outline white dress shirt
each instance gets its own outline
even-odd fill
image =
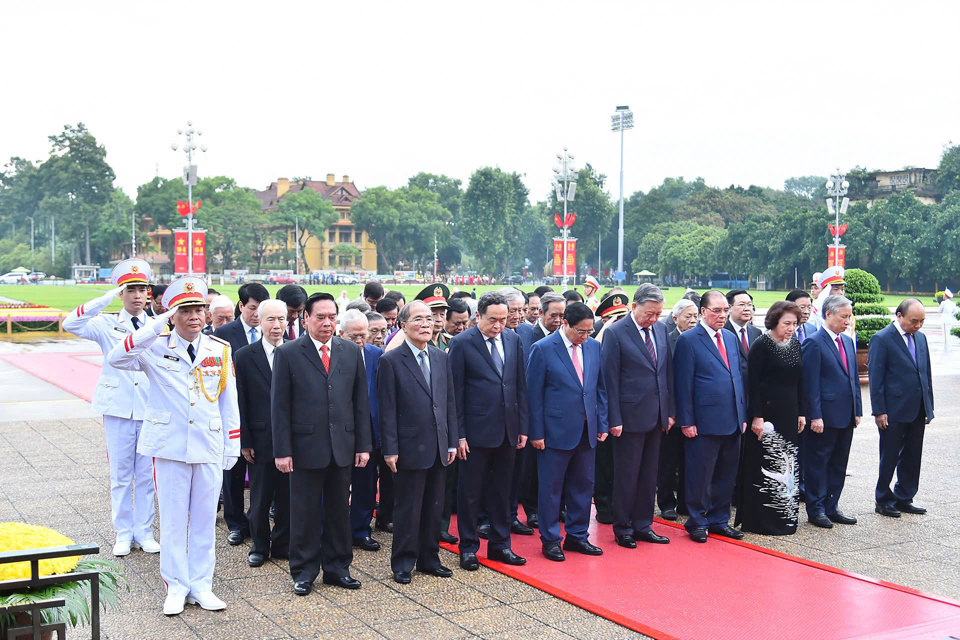
[[[317,340],[310,336],[311,341],[312,341],[316,348],[318,353],[322,358],[323,354],[321,350],[322,345],[327,347],[327,356],[332,358],[332,335],[329,340],[325,342],[321,342]]]
[[[200,335],[203,334],[198,334],[197,338],[191,342],[187,340],[182,336],[179,333],[175,332],[179,343],[183,347],[185,351],[188,351],[188,346],[192,344],[194,348],[194,352],[195,356],[199,353],[200,339]]]
[[[895,320],[893,323],[909,351],[909,346],[910,348],[909,341],[907,335],[905,331],[898,320]]]
[[[545,337],[551,335],[553,332],[546,329],[541,320],[538,319],[537,324],[541,329],[541,330],[544,334]]]
[[[714,347],[718,349],[718,354],[720,350],[717,344],[717,334],[719,333],[722,340],[722,333],[719,331],[713,329],[707,325],[705,321],[701,319],[700,324],[707,332],[709,336]],[[724,341],[724,348],[726,348],[726,345]]]
[[[822,328],[827,332],[834,345],[836,345],[838,349],[838,353],[840,352],[840,348],[837,344],[838,335],[828,328],[825,323]]]
[[[268,363],[272,372],[273,369],[273,362],[274,352],[276,347],[266,340],[261,340]]]
[[[500,334],[493,338],[489,338],[481,333],[489,353],[492,358],[492,346],[495,345],[500,356],[501,363],[505,363],[503,346]]]

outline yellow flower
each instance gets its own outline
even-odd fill
[[[36,549],[47,547],[73,545],[74,541],[49,528],[17,522],[2,522],[0,526],[0,552]],[[78,564],[80,555],[39,561],[39,575],[62,574],[71,572]],[[25,562],[0,564],[0,581],[30,578],[30,562]]]

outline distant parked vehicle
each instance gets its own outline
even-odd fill
[[[0,276],[0,284],[5,284],[9,285],[14,284],[19,284],[26,281],[25,275],[21,272],[9,272]]]

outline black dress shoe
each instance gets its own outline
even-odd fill
[[[253,567],[260,567],[264,564],[265,560],[265,555],[258,553],[250,553],[248,556],[248,566]]]
[[[447,567],[440,565],[436,565],[438,566],[427,569],[417,569],[418,572],[434,576],[440,578],[448,578],[453,576],[453,571]]]
[[[808,522],[818,527],[827,529],[831,529],[834,525],[828,517],[825,514],[821,513],[814,516],[808,516]]]
[[[623,535],[615,535],[616,543],[620,546],[631,549],[635,549],[637,545],[636,541],[632,535],[627,534]]]
[[[527,525],[532,528],[537,529],[539,528],[539,519],[537,513],[534,513],[527,515]]]
[[[905,502],[901,501],[896,503],[896,507],[902,512],[910,514],[921,515],[926,513],[927,509],[923,507],[916,505],[912,502]]]
[[[375,530],[393,534],[393,522],[385,522],[377,521],[375,524]]]
[[[613,516],[612,513],[606,512],[599,512],[598,510],[596,518],[597,522],[601,524],[612,524],[613,520]]]
[[[677,510],[673,509],[662,510],[661,515],[662,519],[672,521],[676,521],[678,518]]]
[[[549,560],[560,562],[565,561],[565,556],[561,548],[560,543],[551,543],[547,544],[544,544],[542,548],[543,555]]]
[[[713,526],[709,527],[709,533],[723,537],[738,540],[742,539],[745,535],[743,533],[727,525],[720,526]]]
[[[381,547],[379,542],[368,536],[368,537],[353,540],[353,546],[358,547],[366,551],[378,551]]]
[[[329,575],[323,575],[323,584],[340,587],[346,589],[361,589],[361,582],[348,575],[340,577]]]
[[[478,526],[477,530],[477,534],[479,538],[484,539],[489,539],[491,529],[489,523],[485,523]]]
[[[476,554],[472,552],[462,552],[460,558],[460,565],[462,569],[469,571],[474,571],[478,570],[480,565]]]
[[[231,530],[228,535],[227,540],[228,544],[232,546],[236,546],[242,544],[245,538],[245,536],[243,532],[239,530]]]
[[[877,504],[875,508],[876,513],[889,517],[893,518],[897,518],[901,517],[901,511],[891,505],[883,504]]]
[[[827,516],[833,523],[849,525],[853,525],[857,524],[857,519],[854,517],[846,515],[839,511]]]
[[[528,536],[533,535],[534,532],[532,528],[522,523],[517,519],[514,519],[511,525],[511,532],[515,534]]]
[[[669,538],[656,534],[653,530],[648,530],[640,533],[635,533],[633,537],[636,541],[640,541],[657,544],[667,544],[670,542]]]
[[[299,596],[305,596],[311,593],[312,587],[312,583],[307,581],[300,581],[295,583],[293,590],[294,593]]]
[[[487,555],[488,559],[515,566],[520,566],[526,564],[526,559],[514,553],[511,549],[493,550],[488,550]]]
[[[566,523],[567,513],[565,509],[560,511],[559,518],[559,522],[561,523]]]
[[[706,543],[708,538],[707,530],[702,527],[698,527],[693,529],[689,530],[689,534],[692,540],[699,543]]]
[[[396,583],[403,584],[409,584],[411,581],[411,573],[407,571],[399,571],[394,573],[394,579]]]
[[[455,536],[446,531],[441,531],[439,539],[442,542],[449,544],[457,544],[459,541],[458,537]]]
[[[602,549],[592,544],[586,540],[579,541],[568,537],[564,539],[563,545],[562,549],[578,552],[585,555],[598,556],[603,554]]]

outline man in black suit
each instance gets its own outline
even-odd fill
[[[275,350],[271,402],[275,462],[279,470],[290,475],[290,571],[295,582],[294,591],[297,595],[308,595],[322,567],[324,583],[350,589],[360,588],[360,582],[350,576],[349,569],[353,556],[349,512],[349,493],[352,466],[365,467],[374,448],[366,376],[360,346],[334,335],[337,319],[337,305],[329,293],[315,293],[307,299],[305,306],[307,334]]]
[[[658,321],[665,299],[659,288],[652,284],[644,283],[637,288],[628,317],[611,325],[604,333],[602,352],[608,404],[610,432],[614,437],[613,454],[613,527],[617,545],[635,549],[637,540],[661,544],[669,543],[669,539],[654,532],[652,527],[661,436],[673,427],[676,417],[672,359],[668,349],[665,327]]]
[[[240,317],[215,330],[213,335],[229,342],[231,347],[231,353],[235,354],[240,348],[259,341],[262,336],[257,311],[260,303],[271,297],[263,285],[258,283],[248,283],[240,287],[238,291],[240,303]],[[229,531],[227,540],[230,545],[240,545],[250,533],[247,516],[244,512],[244,487],[247,470],[246,460],[242,457],[233,468],[224,472],[223,486],[224,518]]]
[[[404,305],[398,318],[404,333],[403,342],[380,358],[377,380],[381,437],[384,460],[395,475],[394,533],[391,563],[395,581],[401,584],[410,583],[412,569],[439,577],[452,577],[452,571],[441,564],[439,556],[439,534],[441,527],[446,468],[457,456],[458,431],[453,376],[447,355],[429,343],[433,335],[433,314],[426,304],[418,300]]]
[[[752,345],[762,334],[761,330],[752,324],[755,309],[752,296],[745,290],[731,290],[725,295],[730,306],[730,315],[723,327],[736,335],[740,357],[741,376],[743,380],[747,380],[747,356]]]
[[[461,333],[451,341],[448,353],[453,372],[459,432],[458,454],[461,466],[457,494],[458,527],[460,536],[460,566],[471,571],[480,568],[476,555],[479,548],[477,514],[483,497],[490,521],[488,558],[513,565],[522,565],[527,561],[511,550],[510,494],[516,450],[525,446],[528,423],[524,360],[519,336],[514,331],[505,331],[508,309],[506,297],[497,292],[487,292],[479,298],[477,326]]]
[[[890,517],[899,517],[901,513],[924,514],[926,509],[913,503],[919,484],[922,448],[925,427],[934,418],[934,402],[932,388],[932,370],[926,338],[920,331],[925,319],[925,311],[920,300],[913,298],[902,301],[896,311],[896,320],[871,338],[869,346],[869,378],[872,410],[880,434],[880,456],[879,475],[875,493],[877,513]],[[897,483],[891,492],[890,486],[895,469],[897,476]]]
[[[306,291],[302,286],[295,284],[289,284],[282,287],[277,293],[277,298],[285,303],[287,307],[287,325],[285,328],[285,337],[291,341],[303,335],[305,330],[301,318],[307,297]]]
[[[279,300],[267,300],[258,306],[259,325],[264,335],[258,342],[240,348],[234,356],[240,417],[241,454],[248,463],[250,482],[250,507],[248,515],[252,545],[247,558],[250,567],[261,567],[268,557],[287,558],[289,553],[289,508],[290,504],[289,479],[278,470],[274,462],[270,399],[274,352],[284,341],[287,307]],[[274,523],[272,532],[269,521],[270,504],[275,504]]]

